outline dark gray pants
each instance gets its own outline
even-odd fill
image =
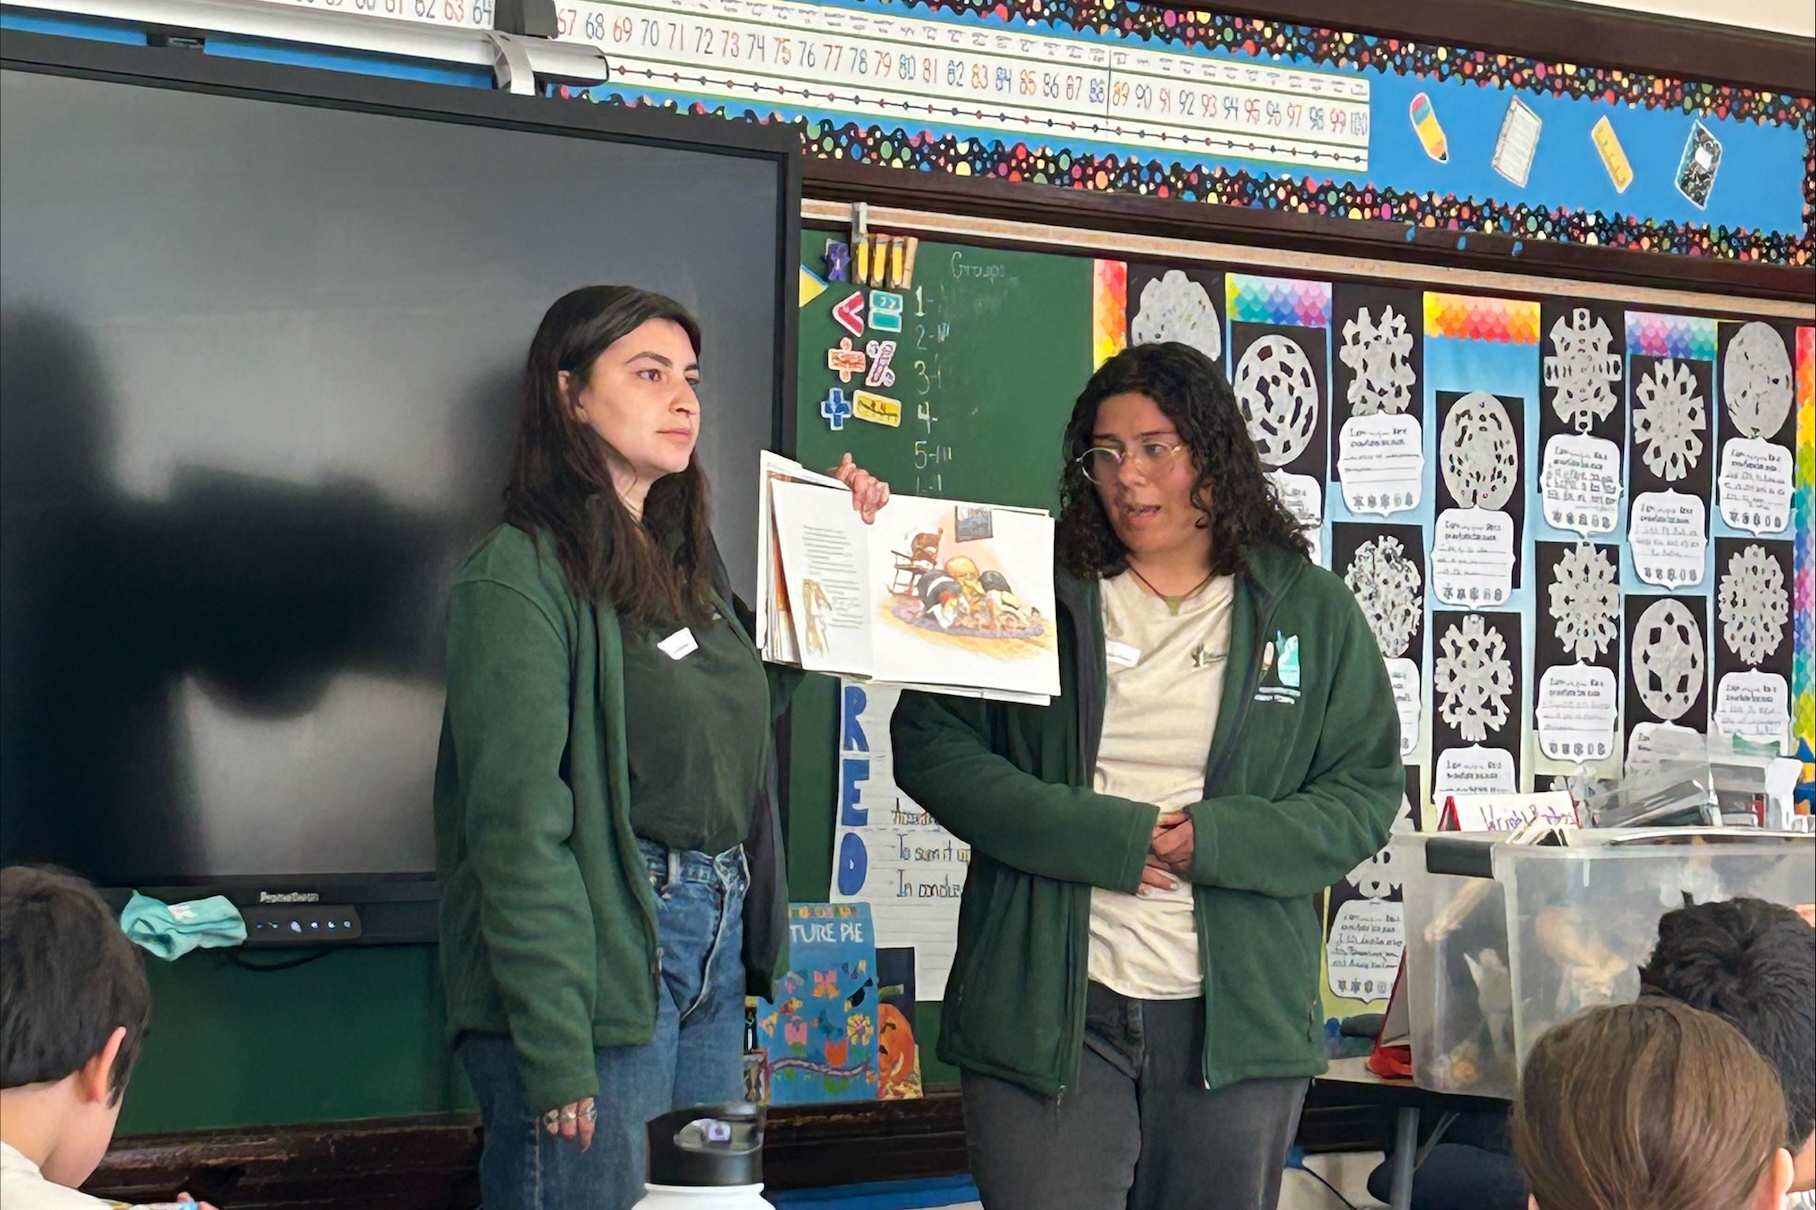
[[[986,1210],[1276,1210],[1285,1162],[1309,1082],[1306,1078],[1256,1079],[1208,1092],[1202,1080],[1204,1001],[1133,1001],[1094,983],[1089,988],[1084,1052],[1078,1084],[1059,1098],[1043,1098],[1012,1084],[966,1071],[962,1085],[971,1167]]]

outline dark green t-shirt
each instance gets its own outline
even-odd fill
[[[624,686],[632,823],[637,835],[674,849],[719,853],[742,843],[748,834],[767,745],[769,694],[765,672],[756,649],[717,606],[711,622],[689,628],[699,647],[677,660],[660,646],[683,628],[677,624],[624,628]]]

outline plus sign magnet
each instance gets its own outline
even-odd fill
[[[852,414],[853,408],[852,403],[848,401],[842,389],[836,387],[831,389],[827,397],[820,403],[820,414],[827,422],[830,429],[835,432],[842,431],[846,419]]]

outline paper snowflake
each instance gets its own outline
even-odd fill
[[[1621,380],[1621,357],[1610,349],[1612,336],[1604,319],[1592,316],[1588,308],[1575,308],[1567,322],[1562,316],[1555,322],[1549,334],[1555,352],[1544,357],[1544,382],[1553,389],[1552,406],[1559,419],[1585,433],[1612,411],[1616,402],[1613,385]]]
[[[1392,849],[1385,849],[1367,859],[1346,876],[1346,880],[1366,899],[1384,899],[1400,888],[1402,880],[1392,868]]]
[[[1405,411],[1411,402],[1416,379],[1410,360],[1413,341],[1405,318],[1384,304],[1379,325],[1373,321],[1366,307],[1359,308],[1355,317],[1344,324],[1339,359],[1355,373],[1347,389],[1347,398],[1352,415],[1397,414]]]
[[[1386,658],[1402,657],[1416,631],[1423,611],[1422,583],[1419,566],[1406,556],[1402,543],[1395,537],[1384,535],[1377,539],[1363,542],[1357,549],[1345,575],[1345,581],[1359,601],[1382,655]]]
[[[1557,639],[1569,655],[1586,662],[1607,649],[1618,637],[1619,588],[1615,563],[1591,543],[1580,543],[1566,551],[1554,568],[1554,580],[1549,586],[1549,610],[1554,620]]]
[[[1793,395],[1792,368],[1784,340],[1769,324],[1756,321],[1745,324],[1729,344],[1724,360],[1722,386],[1731,420],[1746,437],[1766,440],[1776,435],[1788,417]]]
[[[1642,702],[1655,717],[1670,723],[1687,713],[1701,693],[1704,676],[1704,639],[1695,617],[1684,603],[1668,596],[1653,603],[1642,614],[1631,638],[1631,671]]]
[[[1145,283],[1141,291],[1138,311],[1130,323],[1130,338],[1133,346],[1176,341],[1197,349],[1213,361],[1220,360],[1222,351],[1221,328],[1216,311],[1205,287],[1179,270],[1168,270],[1162,277]]]
[[[1518,448],[1513,427],[1503,403],[1491,393],[1470,392],[1455,403],[1446,416],[1440,435],[1439,456],[1447,488],[1459,506],[1498,510],[1510,499],[1518,473]]]
[[[1683,479],[1697,466],[1704,448],[1701,434],[1706,426],[1705,406],[1694,375],[1686,364],[1667,358],[1656,362],[1652,372],[1635,384],[1634,393],[1638,402],[1631,416],[1634,442],[1641,447],[1642,458],[1651,472],[1668,483]]]
[[[1499,731],[1509,718],[1508,699],[1514,690],[1513,669],[1506,656],[1506,642],[1496,627],[1488,626],[1481,615],[1472,614],[1463,618],[1461,625],[1450,625],[1440,640],[1441,653],[1434,662],[1433,686],[1442,699],[1439,708],[1442,718],[1468,742],[1479,743],[1486,739],[1489,728]]]
[[[1243,354],[1233,387],[1250,435],[1255,442],[1263,462],[1273,468],[1290,464],[1308,447],[1318,419],[1318,387],[1310,363],[1298,344],[1284,335],[1272,334],[1261,337]]]
[[[1789,598],[1782,564],[1762,546],[1753,543],[1733,555],[1719,585],[1719,608],[1724,640],[1729,650],[1749,666],[1757,667],[1779,649],[1789,617]]]

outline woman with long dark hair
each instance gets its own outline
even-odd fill
[[[486,1210],[623,1210],[642,1196],[645,1122],[671,1108],[741,1099],[745,991],[767,995],[786,956],[786,882],[775,794],[772,719],[780,703],[735,604],[708,526],[708,485],[694,453],[702,419],[698,397],[700,329],[673,299],[627,287],[600,286],[573,291],[551,306],[532,342],[503,522],[467,561],[451,589],[447,702],[434,792],[448,1032],[479,1099],[485,1134],[480,1176]],[[845,459],[838,471],[868,521],[887,500],[888,488]]]
[[[1320,925],[1313,897],[1383,846],[1403,788],[1397,721],[1386,671],[1363,615],[1343,581],[1310,563],[1300,526],[1272,492],[1224,374],[1197,350],[1174,343],[1134,348],[1109,360],[1084,387],[1067,429],[1056,549],[1062,694],[1047,708],[905,693],[892,721],[897,784],[973,849],[938,1053],[961,1068],[972,1168],[987,1210],[1261,1209],[1273,1207],[1309,1077],[1324,1069],[1319,983]]]

